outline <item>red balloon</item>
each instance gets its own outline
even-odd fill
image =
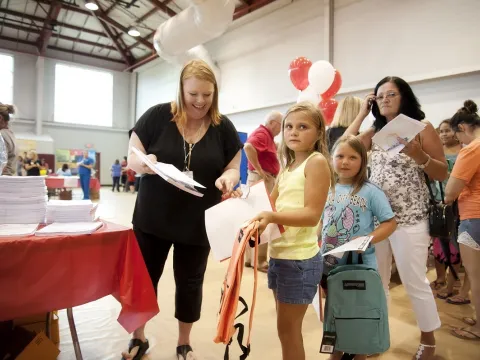
[[[332,98],[337,94],[340,89],[342,85],[342,78],[340,72],[337,70],[335,70],[335,76],[332,84],[329,89],[322,94],[321,93],[321,97],[324,99],[328,99]]]
[[[338,104],[338,103],[335,99],[331,98],[332,99],[324,99],[319,103],[319,107],[323,113],[327,127],[331,123],[334,117]]]
[[[310,60],[304,57],[298,57],[290,63],[289,69],[289,73],[292,84],[299,90],[302,91],[306,89],[309,84],[308,77],[308,73],[312,63]]]

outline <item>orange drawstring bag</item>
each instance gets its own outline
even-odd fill
[[[224,360],[229,360],[229,347],[232,342],[233,336],[238,329],[237,341],[242,351],[241,360],[246,359],[250,352],[250,336],[253,320],[253,316],[256,298],[257,285],[258,247],[260,239],[258,230],[259,222],[252,222],[239,231],[235,242],[226,275],[224,280],[221,294],[220,307],[217,329],[217,333],[214,339],[214,343],[222,343],[226,345]],[[235,320],[246,313],[248,310],[248,306],[246,302],[240,295],[241,282],[244,268],[244,255],[248,247],[254,247],[254,285],[253,294],[250,312],[248,334],[245,346],[243,340],[245,328],[244,324],[239,322],[234,324]],[[245,306],[240,313],[236,315],[239,301]]]

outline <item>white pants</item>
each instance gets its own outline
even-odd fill
[[[387,299],[389,299],[389,286],[391,274],[392,262],[392,251],[395,258],[396,266],[405,289],[411,301],[418,325],[421,331],[426,332],[430,332],[439,328],[441,324],[433,294],[426,276],[426,265],[428,254],[429,241],[430,237],[428,233],[428,224],[426,221],[412,226],[398,226],[396,231],[389,238],[375,245],[376,254],[378,266],[378,270],[382,280]]]

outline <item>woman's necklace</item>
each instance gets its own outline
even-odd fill
[[[198,141],[199,141],[199,135],[204,125],[204,121],[202,121],[202,123],[196,133],[193,139],[195,140],[196,138],[196,141],[192,143],[188,143],[186,140],[185,133],[185,129],[182,125],[183,144],[184,150],[184,171],[190,171],[191,156],[193,149]],[[187,154],[186,144],[188,144],[189,148],[188,152]]]

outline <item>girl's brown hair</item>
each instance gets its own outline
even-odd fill
[[[339,145],[344,143],[350,146],[354,151],[360,155],[361,161],[361,166],[359,172],[355,176],[353,182],[353,190],[351,196],[359,192],[364,184],[368,181],[368,177],[367,168],[368,160],[367,151],[361,140],[359,140],[357,136],[351,135],[346,135],[339,138],[332,148],[332,157],[336,156],[335,155],[335,150]],[[335,174],[335,184],[338,180],[338,176],[339,175]]]
[[[334,185],[334,177],[332,167],[329,161],[330,157],[327,144],[326,135],[326,130],[325,121],[322,112],[310,102],[306,101],[305,102],[301,102],[294,105],[289,108],[282,122],[282,140],[279,152],[282,168],[285,169],[292,165],[295,159],[295,153],[287,147],[284,136],[285,121],[290,114],[299,112],[302,113],[310,119],[314,124],[318,131],[318,136],[312,150],[320,153],[324,156],[328,163],[331,177],[331,184]]]
[[[187,115],[185,107],[183,81],[189,78],[194,77],[198,79],[212,83],[214,87],[213,97],[211,106],[208,112],[208,115],[214,126],[219,125],[221,121],[221,116],[218,105],[218,85],[214,73],[207,63],[201,60],[190,60],[183,68],[180,75],[177,100],[171,103],[173,117],[172,121],[179,123],[180,126],[185,126],[187,119]]]

